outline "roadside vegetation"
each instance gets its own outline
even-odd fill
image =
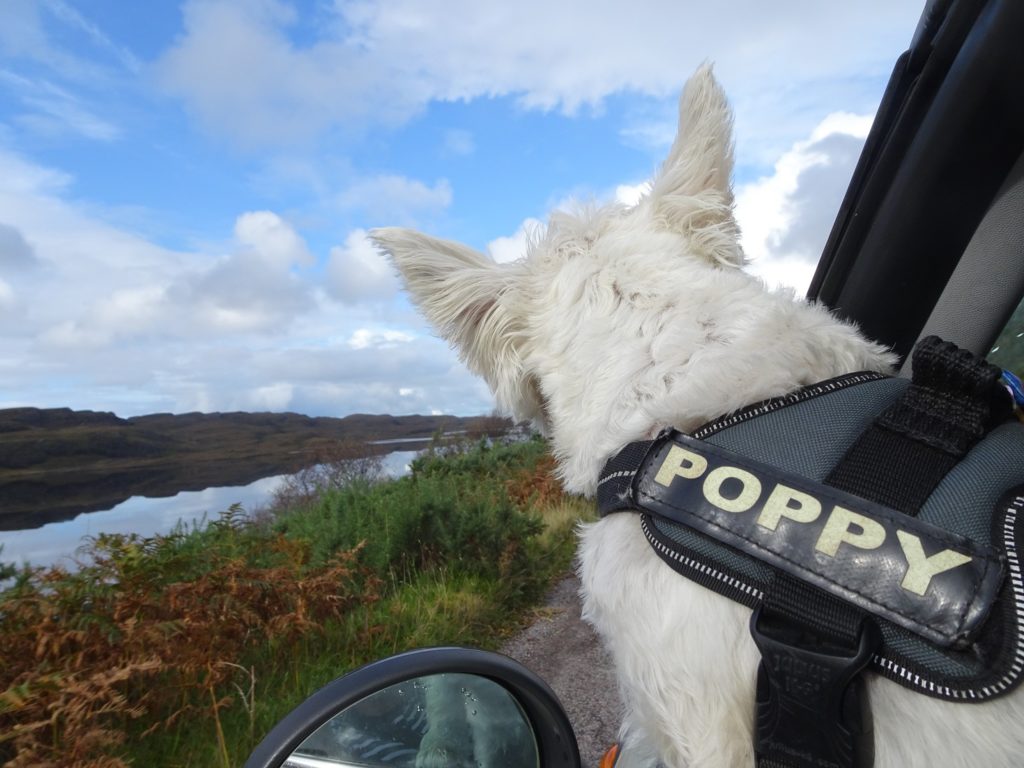
[[[572,528],[589,506],[561,493],[545,443],[533,440],[508,445],[480,442],[457,449],[437,449],[415,461],[409,477],[381,482],[373,464],[337,464],[340,474],[301,475],[278,496],[272,509],[251,516],[234,506],[204,528],[179,529],[163,537],[97,536],[82,549],[80,569],[6,569],[10,585],[0,593],[0,764],[11,766],[238,766],[275,722],[317,688],[357,665],[408,648],[449,643],[494,647],[523,621],[554,578],[569,568],[573,550]]]
[[[1011,371],[1019,377],[1024,378],[1024,301],[1021,301],[994,343],[992,349],[987,356],[989,362]]]

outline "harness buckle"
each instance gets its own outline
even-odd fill
[[[870,660],[879,642],[879,633],[872,622],[862,621],[856,647],[846,647],[824,640],[782,616],[763,620],[760,604],[751,616],[750,631],[763,659],[758,666],[754,747],[757,767],[765,768],[867,768],[873,764],[874,752],[872,723],[866,687],[860,673]]]

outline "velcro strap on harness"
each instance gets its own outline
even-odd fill
[[[913,379],[907,391],[862,434],[825,481],[828,485],[840,488],[914,516],[941,480],[993,426],[1007,420],[1012,412],[1012,400],[1002,387],[1000,369],[937,337],[924,338],[915,348],[912,359]]]

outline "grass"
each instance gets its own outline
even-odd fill
[[[534,441],[510,446],[486,446],[416,460],[411,477],[385,483],[353,482],[256,522],[234,507],[204,529],[183,529],[159,537],[99,536],[92,544],[93,563],[74,573],[53,569],[22,571],[0,598],[0,761],[10,766],[228,766],[241,764],[261,735],[311,692],[356,665],[409,648],[454,643],[492,648],[517,627],[554,578],[566,570],[573,554],[572,528],[588,505],[561,495],[544,443]]]

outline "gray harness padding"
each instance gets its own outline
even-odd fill
[[[955,537],[962,537],[981,550],[991,548],[1002,565],[1001,585],[978,630],[956,643],[942,643],[875,614],[883,642],[871,661],[871,669],[909,688],[940,698],[961,701],[983,701],[1003,694],[1015,687],[1024,673],[1024,592],[1017,550],[1024,510],[1024,424],[1012,420],[992,429],[947,473],[927,498],[915,519]],[[820,485],[863,432],[904,393],[910,381],[861,372],[814,385],[788,396],[761,403],[697,429],[691,436],[715,448]],[[748,606],[756,608],[772,579],[773,565],[724,539],[658,514],[657,505],[638,500],[637,485],[658,449],[670,435],[652,443],[632,444],[607,464],[597,493],[601,514],[630,509],[640,512],[644,533],[659,556],[684,576]]]

